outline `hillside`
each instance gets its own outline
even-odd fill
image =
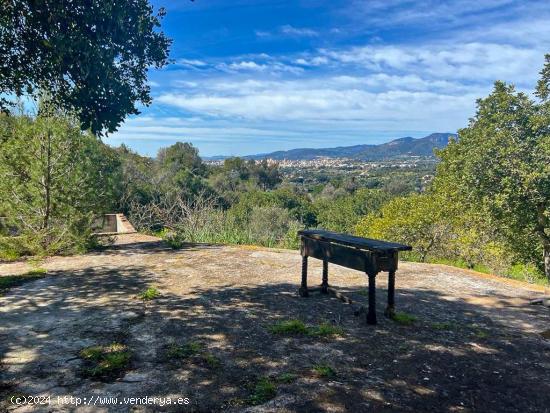
[[[349,146],[343,146],[331,148],[301,148],[284,151],[278,151],[270,153],[246,156],[245,158],[252,159],[258,159],[269,158],[279,160],[285,159],[290,160],[310,160],[318,157],[349,158],[368,161],[373,160],[389,159],[406,156],[433,156],[433,150],[437,148],[444,148],[448,143],[450,138],[454,138],[458,135],[451,133],[433,133],[425,137],[419,138],[405,137],[393,140],[389,142],[376,145],[368,144]]]

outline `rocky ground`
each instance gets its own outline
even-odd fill
[[[398,411],[417,412],[550,412],[550,309],[541,305],[529,305],[529,300],[543,295],[543,289],[443,266],[401,262],[397,277],[397,309],[402,313],[398,323],[384,317],[386,274],[378,275],[379,325],[367,327],[362,317],[354,317],[354,308],[332,297],[315,294],[303,299],[296,294],[300,276],[301,261],[298,252],[246,247],[193,245],[174,252],[156,239],[136,234],[126,236],[106,251],[74,257],[52,257],[39,264],[49,272],[43,278],[15,287],[0,297],[0,411],[125,411],[372,412]],[[358,272],[330,265],[329,282],[359,302],[365,302],[366,277]],[[102,375],[93,373],[97,360],[82,350],[115,344],[125,351],[119,368]],[[127,404],[122,397],[188,397],[188,405],[170,406]],[[27,262],[0,264],[0,276],[23,274],[33,268]],[[41,395],[45,404],[16,406],[10,399]],[[310,284],[320,282],[321,263],[310,260]],[[77,397],[96,406],[78,406],[57,396]],[[152,286],[161,294],[147,301],[139,295]]]

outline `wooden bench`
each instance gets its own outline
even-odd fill
[[[388,300],[385,314],[390,317],[394,315],[395,301],[395,275],[398,265],[398,252],[412,250],[411,246],[395,243],[359,237],[323,230],[304,230],[297,232],[301,240],[300,250],[302,257],[302,278],[299,292],[302,297],[307,297],[309,293],[307,282],[307,269],[308,257],[316,258],[323,261],[322,283],[320,289],[323,294],[333,293],[345,302],[352,303],[350,299],[328,286],[328,262],[356,270],[363,271],[367,274],[369,282],[368,299],[368,310],[366,320],[368,324],[377,324],[375,307],[376,297],[376,275],[382,271],[387,271],[389,275],[388,282]]]

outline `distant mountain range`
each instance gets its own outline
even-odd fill
[[[376,145],[368,144],[317,149],[313,148],[302,148],[255,155],[244,156],[243,158],[250,159],[259,159],[270,158],[276,160],[311,160],[319,157],[340,158],[349,158],[368,161],[396,158],[410,156],[433,156],[434,149],[444,148],[448,143],[450,138],[455,138],[458,136],[453,133],[433,133],[425,137],[419,138],[405,137],[393,140],[389,142]],[[223,159],[226,157],[212,157],[211,159]]]

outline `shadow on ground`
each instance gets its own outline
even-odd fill
[[[519,312],[532,312],[531,317],[549,317],[545,309],[507,307],[503,309],[488,308],[428,290],[397,289],[398,308],[417,318],[411,325],[401,325],[382,317],[386,291],[379,289],[379,326],[366,326],[363,319],[354,317],[352,307],[330,297],[314,294],[304,299],[296,294],[297,285],[292,283],[236,285],[232,283],[188,289],[186,294],[174,294],[145,266],[128,266],[124,268],[95,267],[69,273],[60,272],[13,290],[0,300],[0,382],[4,397],[13,393],[88,396],[94,395],[128,397],[159,396],[186,396],[193,402],[187,407],[158,407],[150,410],[197,411],[289,411],[380,412],[391,411],[550,412],[550,348],[545,340],[533,333],[523,332],[514,316]],[[120,378],[111,382],[96,382],[82,376],[79,352],[84,347],[113,342],[125,343],[132,351],[132,361]],[[343,329],[342,336],[275,335],[268,328],[280,320],[299,319],[309,326],[330,323]],[[259,406],[253,406],[256,383],[266,376],[276,387],[276,397]],[[179,358],[170,356],[169,348],[198,342],[195,353]],[[162,296],[149,302],[139,299],[137,295],[153,283],[159,286]],[[361,288],[346,288],[345,292],[359,301],[366,301]],[[335,376],[320,377],[314,366],[331,366]],[[286,372],[296,377],[290,384],[279,380]],[[167,248],[159,244],[147,253],[165,253]],[[130,411],[128,406],[104,408],[110,411]],[[132,254],[133,248],[118,247],[118,253]],[[211,246],[188,246],[192,248],[216,248]],[[505,303],[509,297],[495,297]]]

